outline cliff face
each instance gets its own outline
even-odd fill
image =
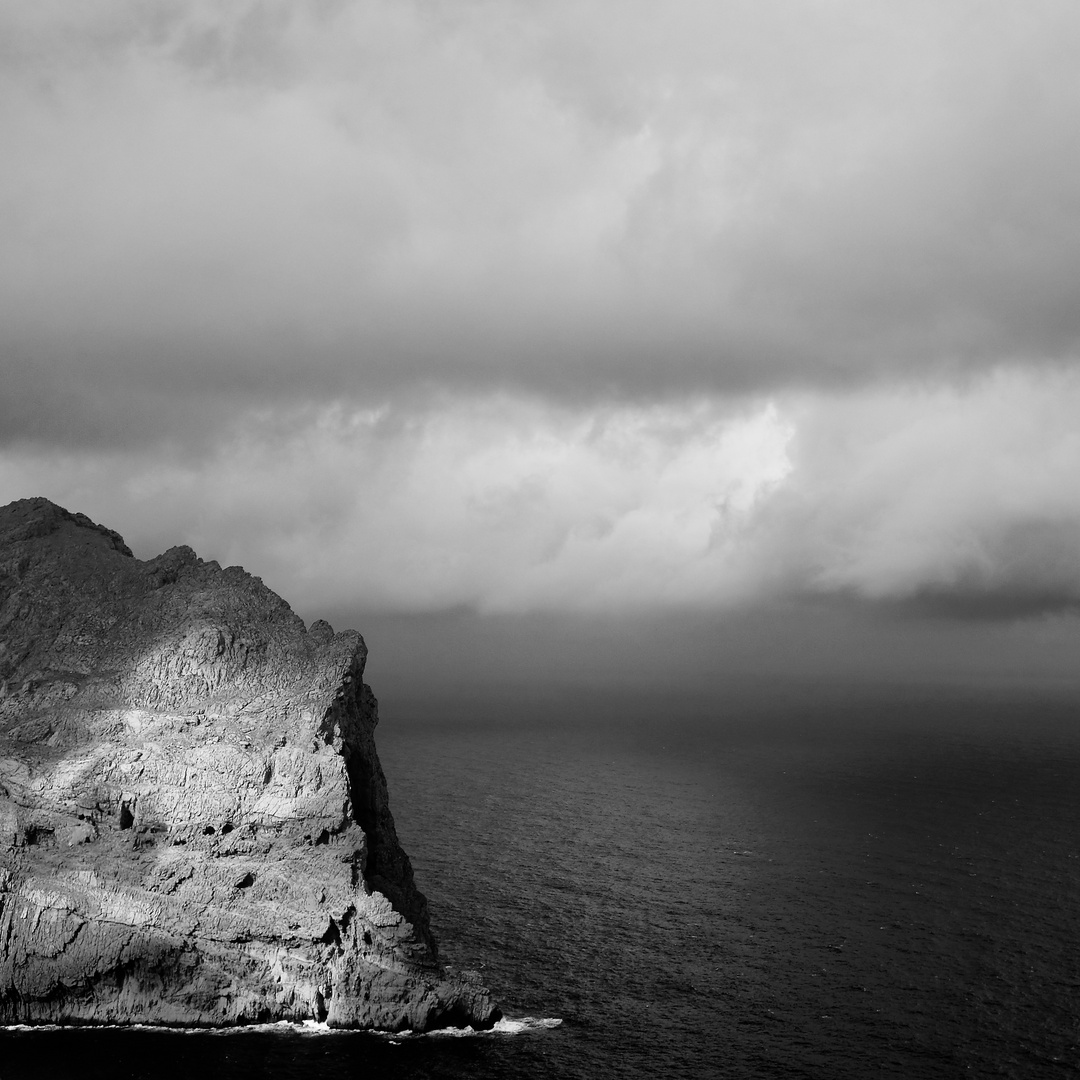
[[[397,838],[374,742],[377,702],[362,680],[366,650],[360,635],[317,622],[308,629],[281,599],[239,567],[222,568],[179,546],[148,562],[136,560],[117,534],[39,498],[0,508],[0,1023],[90,1022],[216,1025],[286,1019],[395,1030],[457,1024],[488,1026],[499,1016],[486,991],[471,978],[448,975],[439,965],[424,902]]]

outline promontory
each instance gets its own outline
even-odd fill
[[[366,649],[360,634],[316,622],[309,626],[255,576],[199,558],[189,547],[175,547],[148,562],[136,559],[117,533],[39,497],[0,507],[0,1023],[145,1023],[192,1026],[315,1020],[334,1026],[394,1030],[494,1024],[500,1012],[473,975],[452,973],[440,966],[424,900],[397,837],[374,741],[378,703],[363,679]]]

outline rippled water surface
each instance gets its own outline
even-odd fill
[[[136,1076],[211,1075],[307,1077],[843,1077],[1080,1076],[1080,713],[1066,705],[966,701],[896,704],[881,701],[679,717],[663,710],[604,707],[577,717],[534,717],[507,704],[479,719],[423,720],[388,710],[378,738],[399,831],[429,900],[446,961],[482,972],[512,1018],[563,1019],[562,1025],[520,1024],[483,1037],[390,1039],[347,1033],[252,1032],[226,1035],[104,1031],[6,1032],[0,1075]]]

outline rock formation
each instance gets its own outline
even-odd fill
[[[135,559],[118,534],[39,498],[0,508],[0,1023],[68,1022],[215,1025],[316,1018],[333,1026],[420,1030],[449,1025],[490,1026],[500,1014],[474,976],[449,973],[439,966],[424,901],[397,839],[375,746],[376,700],[362,678],[367,648],[359,634],[316,622],[309,629],[276,594],[242,569],[201,561],[188,547],[177,547],[146,563]]]

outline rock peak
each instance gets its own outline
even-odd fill
[[[47,536],[68,527],[85,530],[103,537],[112,549],[128,557],[134,557],[132,552],[119,533],[94,522],[84,514],[71,512],[43,497],[13,501],[0,509],[0,545]]]

